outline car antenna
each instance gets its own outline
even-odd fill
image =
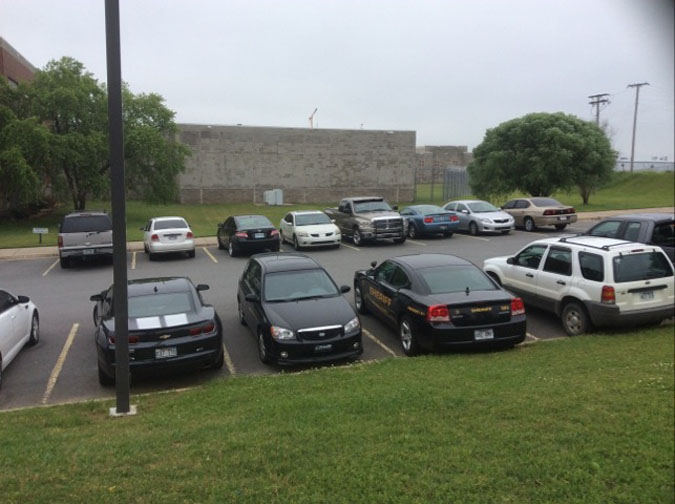
[[[468,285],[465,290],[466,295],[468,296],[470,293],[470,289]]]

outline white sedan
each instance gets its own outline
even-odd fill
[[[186,252],[190,258],[195,257],[195,251],[194,234],[186,220],[181,217],[157,217],[149,220],[145,227],[140,228],[144,233],[144,247],[145,253],[149,254],[151,260],[155,254],[163,253]]]
[[[330,246],[339,247],[341,242],[341,234],[339,229],[329,217],[323,211],[294,211],[288,213],[280,222],[280,233],[282,242],[291,242],[296,250],[298,250],[303,247],[311,247]]]
[[[2,383],[2,373],[25,345],[35,345],[39,340],[39,317],[37,307],[25,296],[15,296],[4,290],[0,289],[0,387]]]

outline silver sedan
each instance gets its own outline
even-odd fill
[[[491,204],[485,201],[477,200],[458,200],[447,203],[443,208],[456,212],[460,222],[459,229],[467,231],[473,235],[476,235],[482,232],[499,232],[503,234],[507,234],[516,227],[512,216]]]

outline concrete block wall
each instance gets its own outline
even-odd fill
[[[262,194],[265,190],[280,188],[284,190],[284,201],[290,203],[332,202],[351,195],[381,195],[392,201],[411,201],[414,196],[415,131],[384,131],[194,125],[179,124],[178,140],[192,148],[192,155],[187,159],[185,173],[179,175],[180,198],[183,203],[263,202]]]

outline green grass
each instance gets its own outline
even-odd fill
[[[581,197],[575,192],[562,192],[554,193],[553,197],[566,204],[573,205],[579,212],[623,209],[631,209],[665,207],[675,206],[675,180],[673,172],[656,173],[652,172],[634,173],[626,173],[622,172],[613,174],[611,182],[605,187],[592,194],[588,205],[583,205]],[[441,204],[446,202],[442,199],[443,184],[435,184],[433,201],[431,197],[431,184],[417,184],[417,202]],[[499,205],[514,197],[525,196],[525,194],[516,192],[509,197],[492,203]],[[474,197],[467,194],[466,198]]]
[[[0,413],[0,484],[4,502],[255,502],[332,503],[378,502],[537,503],[648,503],[673,502],[674,470],[674,423],[673,326],[628,333],[597,334],[532,345],[510,351],[391,359],[381,362],[268,377],[238,377],[183,392],[134,397],[140,415],[121,419],[107,418],[108,401]]]

